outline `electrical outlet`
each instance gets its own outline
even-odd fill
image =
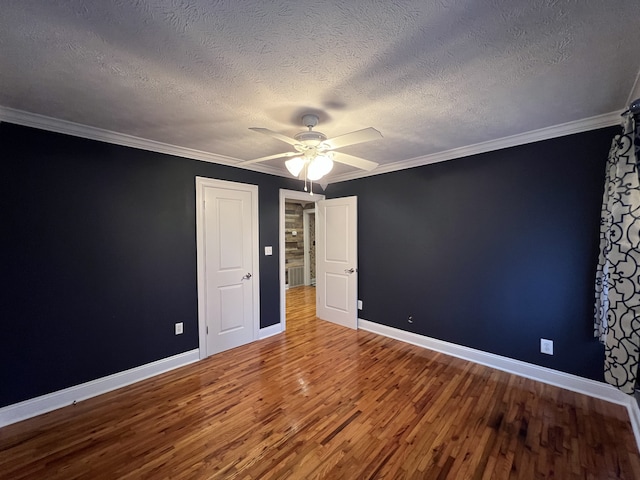
[[[183,333],[183,323],[181,322],[175,324],[175,335],[179,335]]]
[[[541,338],[540,341],[540,349],[541,353],[547,354],[549,355],[553,355],[553,341],[551,340]]]
[[[358,310],[362,310],[363,308],[363,304],[362,300],[358,300],[357,302],[357,306]]]

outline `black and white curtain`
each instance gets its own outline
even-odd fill
[[[600,238],[600,252],[596,276],[596,293],[594,333],[605,346],[605,360],[604,371],[605,381],[615,386],[626,393],[633,393],[638,373],[638,364],[640,353],[640,185],[637,162],[640,157],[640,122],[636,122],[631,114],[626,114],[623,123],[623,133],[614,137],[608,158],[601,215]]]

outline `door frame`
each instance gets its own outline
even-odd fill
[[[252,274],[254,283],[252,307],[253,321],[253,340],[257,340],[260,323],[260,286],[259,263],[259,225],[258,202],[258,186],[254,185],[196,176],[195,180],[196,198],[196,244],[197,266],[198,331],[199,345],[199,359],[207,358],[206,325],[206,277],[204,239],[204,190],[208,187],[231,190],[238,190],[251,193],[252,227],[252,236],[251,240],[252,250]]]
[[[304,256],[304,282],[305,286],[309,286],[312,284],[311,279],[310,250],[313,245],[309,242],[310,222],[310,215],[313,214],[315,219],[316,210],[315,205],[313,209],[303,209],[303,232],[304,236],[303,240]],[[314,225],[315,227],[315,220]]]
[[[287,199],[296,200],[300,200],[308,202],[315,202],[326,199],[324,195],[315,193],[312,195],[306,192],[296,191],[284,189],[280,189],[279,194],[279,266],[280,288],[280,322],[282,331],[286,331],[286,295],[285,272],[285,232],[286,228],[285,221],[285,204]]]

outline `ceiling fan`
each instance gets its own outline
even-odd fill
[[[349,133],[329,139],[322,132],[312,130],[318,123],[319,117],[314,114],[305,114],[302,118],[303,125],[307,127],[309,131],[304,131],[297,134],[292,138],[264,128],[251,127],[250,130],[265,134],[294,146],[295,151],[276,154],[241,162],[237,166],[242,166],[279,158],[294,157],[284,163],[292,176],[301,177],[313,181],[318,180],[332,169],[334,161],[340,163],[369,171],[377,167],[378,163],[341,152],[335,151],[341,148],[352,145],[382,138],[381,132],[371,127]]]

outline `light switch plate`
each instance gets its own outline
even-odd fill
[[[183,323],[181,322],[175,324],[175,335],[179,335],[183,333]]]
[[[265,246],[265,256],[269,256],[272,255],[273,249],[272,251],[272,246]]]

